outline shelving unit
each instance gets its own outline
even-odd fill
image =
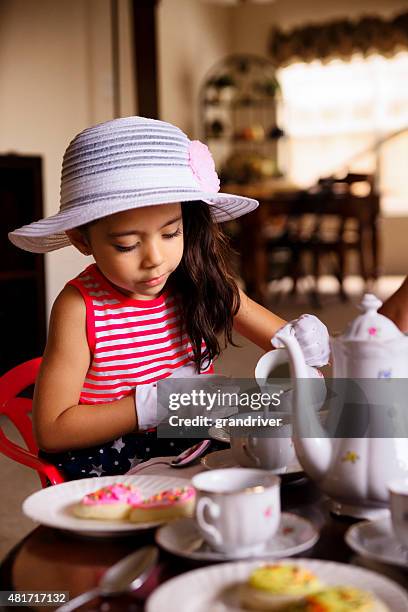
[[[284,134],[279,127],[280,99],[280,88],[275,76],[275,69],[272,63],[265,58],[249,55],[232,55],[217,63],[209,72],[202,86],[200,94],[200,118],[202,130],[201,138],[207,143],[213,154],[223,183],[228,181],[244,183],[280,176],[282,172],[281,155],[282,143]]]

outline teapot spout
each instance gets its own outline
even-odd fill
[[[320,481],[326,474],[332,461],[332,442],[320,422],[319,415],[316,409],[316,399],[317,394],[313,392],[313,386],[323,384],[325,379],[311,379],[302,351],[296,338],[291,335],[279,334],[279,339],[284,345],[288,352],[294,388],[294,396],[292,420],[294,445],[299,461],[306,472],[314,481]]]

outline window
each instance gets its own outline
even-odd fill
[[[401,52],[390,58],[375,54],[366,58],[356,54],[350,61],[334,60],[324,64],[317,60],[310,63],[295,63],[278,70],[277,75],[282,87],[283,102],[282,113],[282,124],[288,136],[286,168],[290,179],[303,186],[311,185],[320,177],[344,170],[359,172],[374,172],[381,195],[382,210],[385,215],[408,215],[408,182],[406,178],[408,167],[408,52]],[[396,135],[382,145],[378,142],[392,134]]]

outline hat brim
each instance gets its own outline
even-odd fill
[[[159,194],[146,200],[129,192],[126,196],[122,193],[116,197],[110,194],[109,201],[105,198],[80,207],[74,206],[66,208],[54,215],[21,227],[9,233],[8,237],[13,244],[24,250],[36,253],[45,253],[65,247],[71,244],[65,232],[71,229],[110,215],[127,210],[148,206],[202,200],[211,206],[212,216],[216,222],[225,222],[237,218],[254,210],[259,205],[258,201],[250,198],[224,193],[212,193],[189,191],[177,191],[172,194],[167,191],[165,196]]]

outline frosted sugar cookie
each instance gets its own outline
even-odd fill
[[[372,594],[350,586],[335,586],[323,590],[317,593],[307,596],[304,601],[296,605],[285,608],[286,612],[317,612],[389,612],[388,607],[382,602],[375,598]]]
[[[182,517],[189,517],[193,515],[195,500],[195,489],[191,486],[184,486],[186,487],[174,488],[160,492],[144,500],[133,505],[128,519],[133,522],[162,522],[171,520]]]
[[[132,505],[141,501],[142,496],[137,488],[121,483],[115,483],[88,494],[74,507],[73,512],[78,518],[109,520],[122,520],[127,518]]]
[[[287,610],[290,606],[305,599],[306,595],[322,590],[323,586],[317,577],[309,570],[296,565],[276,564],[266,564],[254,570],[250,575],[247,582],[240,588],[240,597],[242,605],[248,610],[276,611]]]

